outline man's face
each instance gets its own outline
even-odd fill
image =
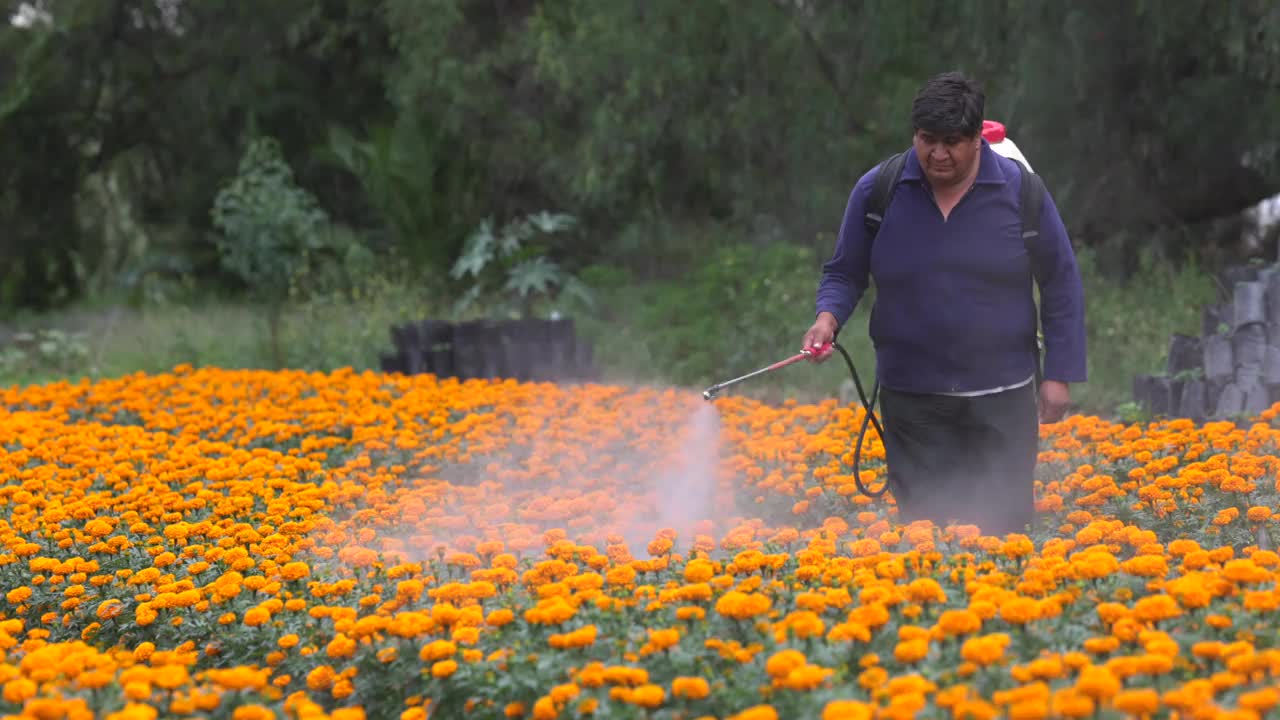
[[[917,130],[912,140],[919,162],[931,184],[937,186],[948,186],[959,183],[966,179],[977,161],[981,144],[980,135],[968,137],[958,134],[939,135],[925,130]]]

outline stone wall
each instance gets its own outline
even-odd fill
[[[1199,335],[1176,334],[1171,337],[1165,372],[1135,376],[1133,382],[1134,400],[1140,407],[1156,416],[1189,418],[1198,422],[1217,419],[1232,419],[1256,415],[1280,399],[1280,267],[1251,265],[1231,268],[1221,275],[1222,292],[1217,303],[1202,308],[1202,324]]]

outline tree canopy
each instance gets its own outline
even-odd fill
[[[37,307],[117,287],[147,273],[190,273],[215,286],[235,287],[236,278],[220,272],[212,208],[248,147],[259,137],[277,141],[300,186],[315,197],[329,220],[351,228],[375,250],[394,251],[422,270],[446,272],[461,255],[468,234],[490,217],[499,224],[537,211],[568,212],[582,220],[577,239],[562,250],[573,264],[645,254],[648,229],[712,222],[740,232],[770,231],[778,240],[807,244],[834,231],[853,181],[873,163],[908,144],[910,99],[927,76],[952,68],[972,73],[987,85],[989,117],[1003,121],[1049,185],[1079,243],[1165,244],[1171,250],[1201,251],[1209,236],[1194,229],[1231,217],[1280,190],[1280,147],[1272,124],[1280,111],[1280,5],[1262,0],[1110,3],[991,0],[949,5],[921,0],[762,0],[758,2],[659,0],[275,0],[61,0],[35,3],[7,0],[0,10],[14,18],[25,5],[45,10],[43,17],[0,26],[0,253],[0,305]]]

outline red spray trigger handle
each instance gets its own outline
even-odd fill
[[[833,342],[827,342],[820,345],[807,347],[802,350],[803,353],[807,355],[812,359],[822,358],[830,354],[833,350]]]

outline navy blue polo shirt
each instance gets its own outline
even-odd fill
[[[823,265],[816,300],[816,312],[830,311],[842,329],[872,280],[876,289],[869,330],[877,358],[877,378],[883,387],[905,392],[962,393],[1018,384],[1035,372],[1036,314],[1032,282],[1039,285],[1041,301],[1040,321],[1044,336],[1044,379],[1073,383],[1087,380],[1083,290],[1075,256],[1062,220],[1048,192],[1044,198],[1039,237],[1033,241],[1030,257],[1022,237],[1019,207],[1020,171],[1015,162],[996,153],[983,139],[976,183],[945,220],[933,199],[914,150],[909,151],[898,186],[875,239],[869,243],[864,223],[865,207],[878,167],[861,176],[850,194],[833,255]]]

